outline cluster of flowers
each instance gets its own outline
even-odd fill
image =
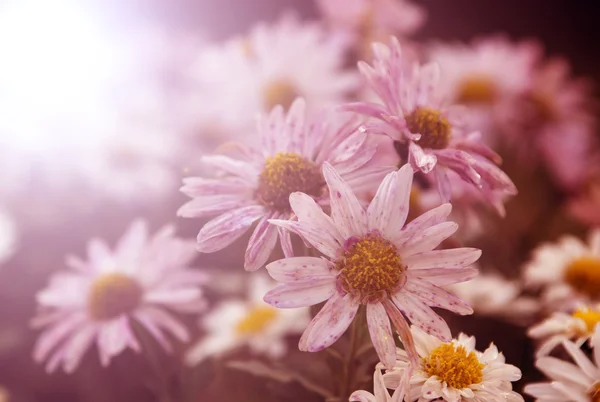
[[[527,385],[523,391],[542,401],[595,401],[600,399],[600,353],[595,347],[600,336],[600,229],[592,229],[587,245],[573,236],[536,248],[519,281],[510,281],[497,274],[481,274],[475,264],[483,253],[477,248],[461,246],[486,230],[486,216],[505,217],[507,201],[517,194],[517,187],[501,167],[500,149],[515,155],[522,166],[542,166],[565,197],[568,210],[591,228],[600,224],[599,172],[593,168],[596,159],[593,120],[587,109],[589,94],[585,83],[571,78],[565,61],[544,61],[538,44],[492,37],[464,45],[423,46],[405,39],[425,21],[423,9],[399,0],[321,0],[324,21],[306,23],[289,14],[273,24],[259,24],[246,35],[221,44],[203,46],[199,57],[182,74],[194,93],[177,103],[177,117],[188,116],[184,142],[199,142],[202,153],[198,176],[185,178],[181,191],[191,199],[177,211],[179,217],[205,219],[195,242],[177,237],[171,224],[150,237],[147,223],[135,221],[112,250],[101,240],[90,240],[86,259],[67,256],[68,272],[57,273],[37,296],[40,312],[32,324],[43,330],[34,349],[34,360],[45,363],[48,370],[75,371],[88,349],[95,343],[103,366],[127,349],[144,352],[142,330],[167,351],[174,349],[170,337],[188,343],[191,331],[176,317],[181,314],[201,315],[205,335],[185,353],[190,366],[243,345],[276,360],[287,353],[286,335],[302,333],[298,346],[301,351],[337,353],[333,346],[346,332],[351,336],[350,358],[360,355],[354,337],[364,328],[378,358],[373,379],[373,393],[351,389],[352,378],[337,396],[356,401],[523,401],[511,384],[521,378],[521,369],[508,363],[493,343],[482,352],[476,349],[475,338],[462,333],[453,338],[448,322],[432,308],[463,315],[484,314],[531,325],[527,333],[539,342],[536,365],[552,382]],[[267,271],[247,274],[248,300],[226,300],[211,310],[202,290],[218,280],[190,266],[197,254],[236,249],[242,242],[245,247],[243,267],[248,271]],[[126,162],[118,168],[143,175],[153,185],[174,172],[163,153],[183,146],[163,147],[145,137],[143,150],[133,145],[131,158],[149,149],[160,153],[160,163],[153,156],[148,169]],[[561,345],[577,365],[550,356]],[[594,355],[594,363],[584,353],[586,341]],[[358,70],[348,66],[352,57],[358,60]],[[120,189],[136,188],[124,180]]]

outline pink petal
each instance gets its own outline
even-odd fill
[[[154,339],[162,346],[164,350],[171,354],[172,348],[170,343],[166,337],[157,325],[148,317],[142,313],[136,312],[134,315],[136,320],[147,330]]]
[[[377,303],[371,303],[367,304],[366,313],[369,332],[372,341],[380,360],[387,369],[392,369],[396,361],[396,348],[390,322],[384,307],[381,303]]]
[[[228,212],[213,219],[203,226],[198,235],[197,239],[198,243],[197,248],[200,252],[209,253],[220,250],[228,246],[245,233],[254,221],[264,216],[266,210],[261,206],[255,205],[245,207]]]
[[[447,342],[452,339],[450,329],[445,321],[429,307],[417,299],[411,294],[401,290],[392,297],[393,302],[404,315],[410,320],[412,324],[418,327],[427,333]]]
[[[112,253],[106,244],[102,240],[96,239],[92,239],[88,244],[87,250],[88,254],[89,261],[91,266],[95,268],[102,265],[107,261],[112,260]]]
[[[51,350],[53,349],[70,334],[76,331],[86,320],[85,314],[81,313],[73,314],[52,326],[51,328],[43,332],[39,337],[34,348],[34,359],[36,362],[40,362],[46,359]]]
[[[324,162],[323,169],[323,174],[328,186],[330,195],[331,216],[345,239],[355,236],[365,235],[366,229],[366,214],[359,201],[350,188],[330,164]]]
[[[410,271],[410,277],[416,277],[425,279],[432,284],[438,286],[447,286],[452,284],[464,282],[475,278],[479,273],[477,269],[473,268],[452,269],[442,268],[434,268],[430,269],[416,269]]]
[[[241,195],[249,192],[251,189],[248,182],[240,178],[230,177],[226,179],[209,179],[197,177],[192,177],[183,179],[184,184],[179,191],[192,198],[228,194],[236,194]]]
[[[426,174],[432,171],[436,165],[437,159],[435,155],[425,153],[422,148],[415,143],[411,141],[409,145],[409,163],[416,169]]]
[[[333,258],[336,256],[341,247],[337,241],[325,230],[319,227],[314,227],[309,223],[279,220],[275,220],[271,219],[269,222],[274,225],[278,226],[291,231],[299,235],[307,242],[328,257]]]
[[[127,231],[122,237],[117,244],[116,253],[121,262],[134,264],[139,258],[148,240],[148,227],[146,222],[142,220],[137,220],[131,224],[131,225]]]
[[[462,268],[470,265],[477,261],[481,255],[481,250],[473,248],[454,248],[456,249],[439,250],[435,250],[412,255],[403,259],[403,262],[412,270],[416,269],[439,268],[450,268],[448,269]]]
[[[269,223],[270,216],[264,216],[257,225],[249,241],[245,254],[245,259],[244,268],[248,271],[255,271],[261,268],[267,261],[275,247],[278,237],[277,228]]]
[[[388,113],[385,107],[381,105],[375,103],[367,102],[356,102],[352,103],[347,103],[341,106],[341,110],[353,112],[359,114],[364,115],[378,119],[383,118],[381,117],[388,114]]]
[[[63,358],[64,372],[71,373],[76,369],[88,348],[90,347],[96,336],[97,331],[96,327],[92,325],[88,325],[79,331],[70,339],[65,347]]]
[[[226,195],[206,196],[194,198],[194,199],[186,203],[178,209],[177,216],[187,218],[196,218],[212,216],[250,205],[254,202],[244,195],[232,194],[228,194]]]
[[[210,155],[202,157],[202,162],[209,168],[216,169],[228,174],[244,178],[250,183],[255,183],[260,172],[252,165],[246,162],[238,160],[222,155]]]
[[[412,183],[413,175],[412,167],[408,163],[396,172],[390,173],[381,184],[367,211],[368,223],[369,230],[379,229],[385,238],[390,238],[398,232],[405,222],[409,211],[409,201]]]
[[[443,202],[449,202],[451,199],[451,186],[450,181],[447,170],[438,168],[435,171],[436,184],[440,197]]]
[[[279,260],[271,263],[266,266],[267,271],[272,278],[279,282],[293,282],[308,279],[325,279],[322,277],[328,277],[335,278],[335,273],[331,268],[329,263],[325,259],[314,257],[292,257]]]
[[[397,246],[400,254],[404,259],[409,256],[420,253],[432,250],[441,244],[446,239],[456,232],[458,228],[458,224],[451,222],[444,222],[433,226],[429,227],[414,235],[414,237],[402,245]]]
[[[94,273],[93,269],[89,264],[78,257],[77,257],[73,255],[67,255],[66,260],[66,264],[67,266],[84,274],[92,274]]]
[[[456,296],[432,284],[425,280],[411,277],[407,282],[404,288],[405,290],[410,292],[421,301],[431,306],[445,309],[461,315],[473,314],[473,310],[469,304]]]
[[[333,220],[328,215],[324,213],[322,209],[313,198],[303,193],[296,192],[291,194],[289,199],[291,207],[294,213],[298,218],[299,221],[324,230],[330,236],[340,245],[343,245],[345,240],[340,233]]]
[[[137,315],[138,317],[142,314],[146,316],[148,320],[152,320],[156,325],[168,331],[179,340],[183,342],[189,341],[189,333],[185,326],[175,319],[172,315],[161,309],[147,306],[141,309]]]
[[[439,82],[440,74],[440,69],[438,63],[428,63],[420,68],[418,80],[418,86],[416,89],[416,106],[423,106],[429,104],[434,91]]]
[[[398,309],[398,307],[387,298],[383,303],[384,307],[402,342],[404,350],[406,351],[410,361],[410,364],[414,367],[418,367],[419,361],[419,356],[415,346],[413,337],[409,326],[404,317]]]
[[[102,365],[106,367],[109,364],[110,358],[119,354],[125,350],[127,346],[127,339],[125,335],[129,324],[126,315],[119,318],[101,325],[98,335],[98,347],[100,352]]]
[[[199,288],[171,288],[151,290],[144,295],[144,302],[160,304],[172,304],[187,303],[199,299],[202,293]]]
[[[374,395],[366,391],[360,390],[353,392],[350,396],[349,401],[354,402],[381,402],[376,399]]]
[[[290,231],[284,229],[280,227],[277,227],[278,234],[280,241],[280,245],[285,258],[290,258],[294,256],[293,244],[292,244]]]
[[[600,371],[585,355],[579,347],[572,342],[568,341],[563,341],[563,346],[572,357],[574,361],[582,370],[588,377],[593,378],[597,378],[600,373]]]
[[[326,278],[322,279],[308,279],[287,283],[283,283],[270,290],[264,297],[265,302],[277,308],[290,308],[305,307],[320,303],[330,298],[334,295],[336,290],[335,283],[335,278]]]
[[[400,245],[408,241],[427,228],[438,224],[446,220],[452,209],[452,204],[446,203],[432,209],[416,218],[408,224],[394,236],[390,238],[395,244]]]
[[[342,295],[336,291],[317,315],[316,315],[303,333],[299,343],[299,349],[303,351],[316,352],[327,348],[341,337],[353,320],[358,310],[360,304],[350,294]]]

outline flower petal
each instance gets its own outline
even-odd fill
[[[398,251],[403,258],[416,254],[432,250],[441,244],[442,242],[455,233],[458,228],[458,223],[447,221],[427,228],[416,234],[410,239],[402,245],[397,245]]]
[[[308,279],[285,283],[280,284],[268,292],[264,297],[265,302],[277,308],[294,308],[311,306],[322,302],[332,297],[336,290],[334,277],[321,279]]]
[[[274,219],[269,220],[269,222],[274,225],[278,226],[291,231],[297,234],[322,253],[329,257],[334,258],[341,247],[337,241],[326,231],[318,227],[314,227],[308,223]]]
[[[432,284],[427,281],[416,278],[410,278],[407,282],[404,288],[423,302],[432,307],[436,307],[445,309],[461,315],[473,314],[473,310],[469,304],[451,293]]]
[[[318,314],[312,320],[302,335],[299,344],[299,349],[303,351],[315,352],[327,348],[341,337],[353,320],[358,310],[360,303],[349,294],[343,295],[337,292],[335,292]]]
[[[368,327],[371,339],[380,360],[387,369],[392,369],[396,361],[396,348],[390,322],[384,307],[380,302],[367,304],[366,313]]]
[[[322,229],[342,246],[345,240],[336,226],[334,222],[328,215],[324,213],[322,209],[312,197],[300,192],[296,192],[291,194],[289,199],[292,210],[300,222],[308,223],[315,227]]]
[[[392,296],[392,300],[398,308],[411,322],[411,323],[429,334],[437,337],[446,342],[452,339],[450,330],[446,322],[436,313],[432,309],[409,293],[404,291],[401,291]]]
[[[253,201],[244,195],[234,194],[225,194],[227,195],[204,196],[195,198],[186,203],[178,209],[177,216],[187,218],[196,218],[212,216],[236,209],[253,204]]]
[[[410,276],[425,279],[430,283],[436,286],[446,286],[467,281],[476,277],[480,273],[476,268],[461,268],[457,269],[437,268],[432,268],[430,269],[414,269],[410,271]]]
[[[228,246],[244,234],[255,220],[261,218],[265,213],[263,206],[253,205],[230,211],[213,219],[204,225],[200,231],[197,239],[198,243],[197,248],[200,252],[209,253],[220,250]]]
[[[246,271],[255,271],[261,268],[268,260],[277,242],[278,236],[277,228],[269,222],[270,216],[264,216],[257,225],[249,241],[245,254],[245,260],[244,267]]]
[[[332,271],[327,261],[321,258],[313,257],[292,257],[279,260],[271,263],[266,266],[267,271],[272,278],[279,282],[294,282],[309,279],[323,279],[323,277],[328,277],[335,278],[335,272]]]
[[[350,188],[330,164],[324,162],[323,169],[323,174],[328,186],[330,196],[331,216],[345,239],[355,236],[359,236],[365,234],[366,230],[366,213],[355,195]]]
[[[454,268],[462,268],[470,265],[477,261],[481,255],[481,250],[473,248],[454,248],[456,249],[439,250],[435,250],[412,255],[403,259],[403,261],[411,270],[418,269],[445,268],[453,269]]]

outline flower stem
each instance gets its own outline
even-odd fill
[[[352,392],[352,386],[354,374],[354,362],[359,343],[359,334],[362,323],[362,314],[359,312],[352,323],[350,330],[350,342],[349,351],[344,362],[343,371],[343,377],[342,388],[340,396],[343,400],[348,400],[350,395]]]

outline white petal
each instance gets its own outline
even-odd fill
[[[417,234],[429,227],[434,226],[447,220],[447,218],[452,209],[452,204],[443,204],[421,215],[413,220],[394,236],[389,239],[396,244],[402,244],[411,239]]]
[[[432,250],[438,246],[443,241],[455,233],[458,228],[458,224],[451,222],[442,222],[442,223],[426,228],[402,245],[397,245],[400,254],[405,258],[412,255]]]
[[[269,304],[279,308],[292,308],[312,306],[332,297],[336,291],[335,282],[335,278],[328,278],[324,279],[309,279],[281,284],[268,292],[264,297],[264,301]]]
[[[390,369],[394,366],[396,359],[396,348],[390,322],[384,307],[381,303],[371,303],[367,304],[366,313],[368,327],[371,339],[378,355],[380,360],[386,368]]]
[[[450,330],[446,322],[429,307],[417,299],[409,293],[401,291],[392,296],[393,302],[398,308],[414,325],[431,335],[435,336],[444,341],[449,341],[452,339]]]
[[[410,278],[403,289],[410,292],[419,299],[430,306],[445,309],[461,315],[473,314],[473,310],[470,305],[466,302],[445,290],[438,287],[432,284],[427,281],[416,278]]]
[[[322,208],[317,204],[313,198],[303,193],[295,192],[290,195],[289,201],[293,211],[298,218],[299,221],[308,223],[312,226],[322,229],[341,245],[343,245],[345,240],[331,218],[323,212]]]
[[[323,277],[330,277],[334,278],[335,274],[326,260],[315,257],[292,257],[279,260],[271,263],[266,266],[267,271],[271,277],[279,282],[293,282],[308,279],[323,279]]]
[[[308,223],[282,220],[272,219],[268,221],[274,225],[278,226],[296,233],[309,243],[319,251],[330,258],[334,258],[338,253],[341,248],[340,244],[326,231],[318,227],[314,227]]]
[[[253,222],[265,215],[264,207],[256,205],[242,208],[228,212],[213,219],[203,226],[198,235],[197,239],[198,243],[197,247],[199,251],[206,253],[214,252],[222,249],[228,246],[236,240],[246,232]]]
[[[409,256],[403,259],[403,261],[411,270],[418,269],[447,268],[453,269],[466,267],[478,260],[481,255],[481,250],[473,248],[454,248],[456,249],[439,250],[435,250],[421,253]]]
[[[245,259],[244,268],[248,271],[255,271],[261,268],[266,263],[275,247],[277,242],[278,236],[277,228],[268,222],[270,216],[266,216],[261,218],[249,240],[245,255]]]

